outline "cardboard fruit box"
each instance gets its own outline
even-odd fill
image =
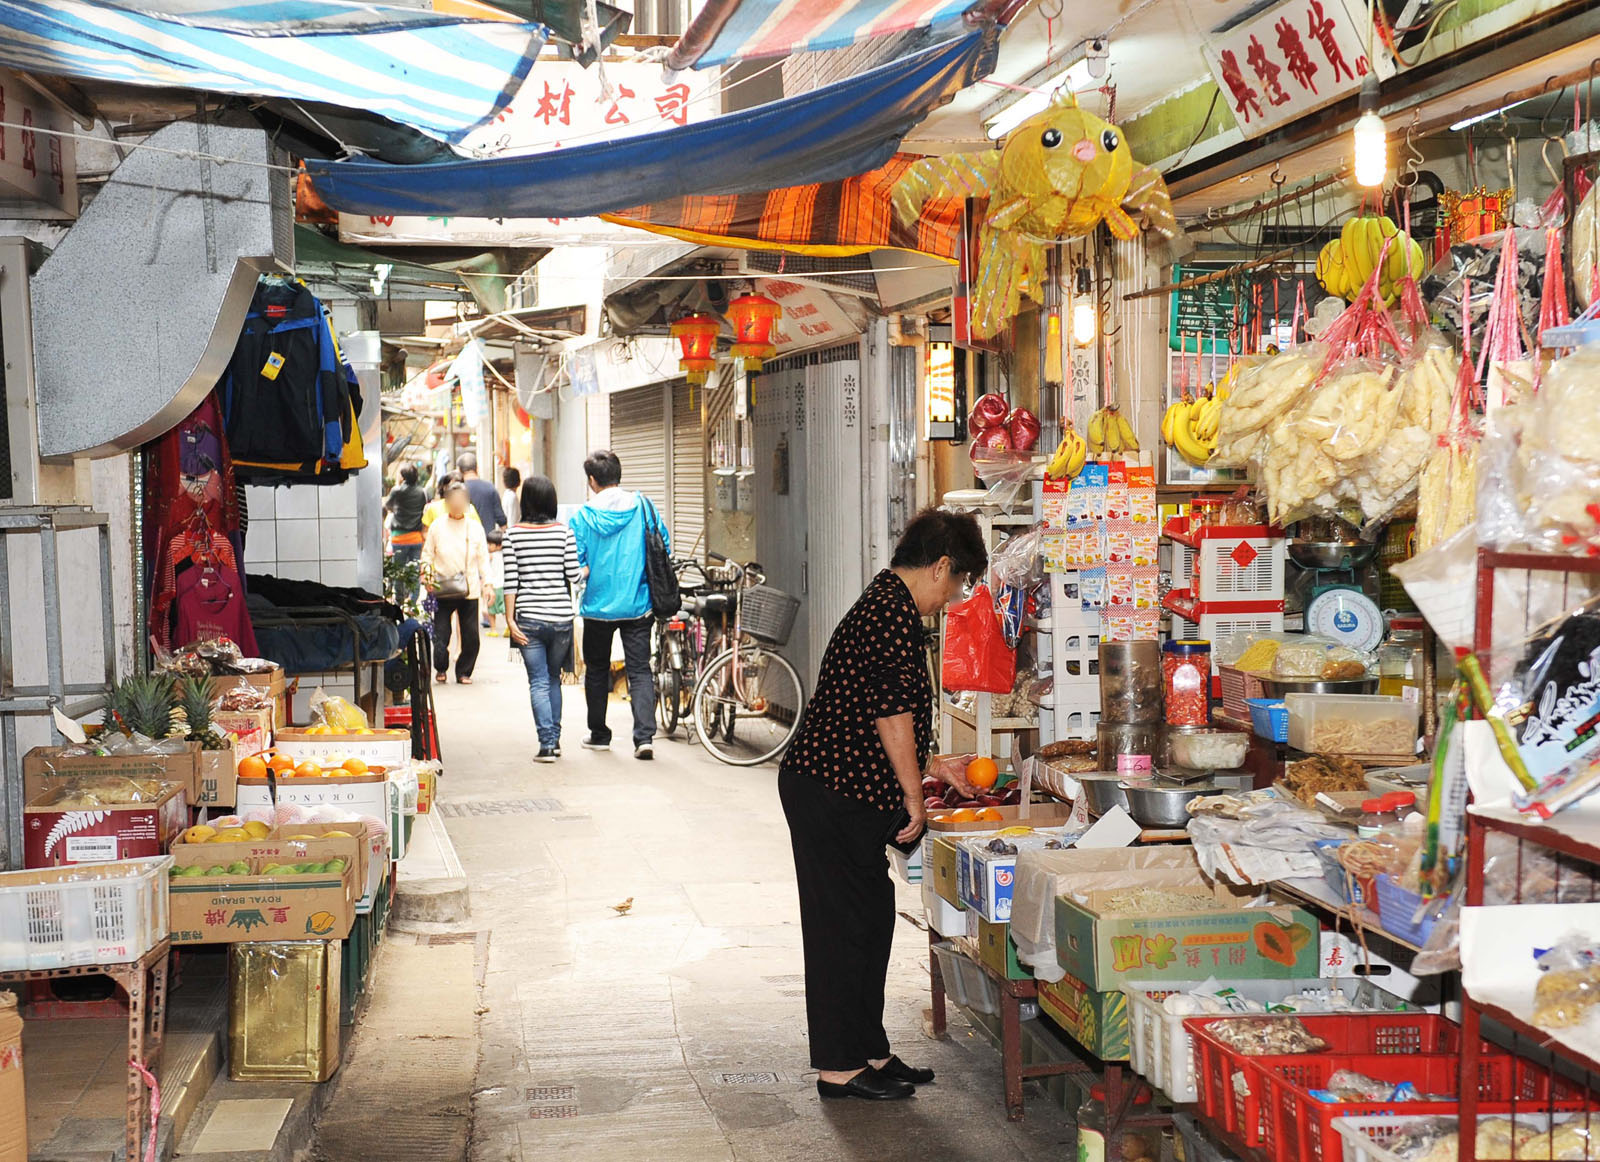
[[[198,795],[190,799],[191,805],[204,806],[230,807],[234,805],[237,788],[237,763],[239,755],[234,744],[230,741],[229,745],[219,750],[201,750],[200,755],[200,766]]]
[[[86,773],[120,776],[139,779],[157,779],[178,784],[184,788],[189,803],[199,803],[202,791],[200,743],[184,742],[177,745],[183,748],[167,754],[94,755],[90,754],[69,755],[62,752],[76,748],[34,747],[23,758],[24,802],[31,803],[47,791],[77,775]]]
[[[412,760],[412,741],[409,731],[398,729],[380,729],[368,734],[350,733],[311,734],[308,729],[279,729],[275,734],[275,751],[296,761],[359,758],[373,766],[398,767]]]
[[[381,769],[373,769],[362,775],[346,775],[322,778],[277,778],[276,783],[276,802],[304,807],[335,806],[351,813],[389,821],[389,859],[402,859],[406,850],[404,828],[394,825],[399,812],[400,791]],[[241,814],[251,809],[272,807],[274,803],[270,779],[239,777],[235,808]]]
[[[197,849],[229,855],[226,859],[217,859],[203,866],[223,865],[258,857],[268,863],[300,864],[310,862],[324,863],[332,859],[355,860],[357,893],[372,875],[374,861],[378,863],[380,874],[388,860],[381,831],[360,821],[286,824],[274,829],[264,838],[231,843],[197,840],[202,833],[198,827],[188,828],[174,839],[170,850],[175,855],[185,849]],[[217,823],[205,825],[217,830]]]
[[[364,874],[365,835],[301,840],[272,837],[262,840],[227,843],[178,843],[173,846],[174,867],[168,884],[173,944],[187,944],[298,940],[338,940],[347,937],[354,923],[358,876]],[[345,861],[342,872],[267,873],[265,869],[280,864],[323,863],[336,859]],[[246,871],[214,876],[183,874],[186,868],[240,867]]]
[[[1084,901],[1065,894],[1056,899],[1056,949],[1059,966],[1088,986],[1102,990],[1122,987],[1127,979],[1174,981],[1203,979],[1211,975],[1241,979],[1289,979],[1318,976],[1318,922],[1310,912],[1291,906],[1245,907],[1255,893],[1233,890],[1220,883],[1212,887],[1152,871],[1142,886],[1169,892],[1212,898],[1228,906],[1224,909],[1177,910],[1164,914],[1118,914],[1107,910],[1109,901],[1121,893],[1101,890],[1077,891]]]
[[[239,757],[243,758],[268,750],[272,745],[274,721],[274,713],[270,708],[261,710],[217,711],[213,713],[212,720],[214,728],[221,732],[233,734],[236,738]]]
[[[228,690],[242,683],[266,691],[273,700],[272,723],[276,728],[287,724],[287,684],[285,674],[281,667],[275,667],[271,670],[258,674],[216,676],[211,679],[210,688],[213,699],[220,697]]]
[[[24,1093],[23,1050],[22,1040],[23,1024],[19,1016],[16,995],[8,991],[0,991],[0,1162],[27,1162],[28,1155],[26,1106]]]
[[[958,848],[959,840],[970,837],[996,834],[1001,828],[1017,826],[1058,826],[1070,819],[1071,807],[1054,804],[1029,805],[994,808],[1002,817],[1000,821],[978,821],[963,823],[929,821],[922,843],[922,878],[932,882],[938,897],[959,910],[966,908],[961,896]]]
[[[1056,982],[1039,981],[1037,990],[1040,1009],[1065,1032],[1096,1057],[1107,1061],[1126,1060],[1130,1054],[1130,1024],[1126,992],[1120,989],[1098,991],[1069,975]]]
[[[979,917],[976,921],[977,931],[974,941],[980,961],[1004,978],[1014,980],[1033,979],[1034,975],[1031,969],[1019,961],[1015,944],[1009,937],[1010,925],[1006,923],[993,923]]]
[[[958,887],[963,904],[991,923],[1008,923],[1011,919],[1018,856],[1020,852],[1045,850],[1052,841],[1068,848],[1080,831],[1074,828],[1040,826],[1030,833],[1008,837],[999,834],[956,837]],[[987,845],[995,839],[1001,839],[1014,850],[1008,853],[998,853],[987,850]]]
[[[189,821],[185,788],[173,783],[152,802],[89,809],[56,805],[42,801],[53,797],[54,791],[49,789],[23,809],[23,853],[25,868],[43,868],[164,855],[171,840],[183,831]]]

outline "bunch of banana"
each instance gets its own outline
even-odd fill
[[[1069,480],[1075,478],[1083,468],[1088,454],[1088,447],[1082,436],[1078,434],[1071,421],[1067,419],[1061,441],[1045,468],[1046,478],[1053,480]]]
[[[1140,447],[1131,423],[1120,415],[1120,406],[1114,403],[1102,408],[1091,416],[1088,426],[1088,444],[1090,452],[1097,458],[1139,451]]]
[[[1206,465],[1215,449],[1222,413],[1222,406],[1229,396],[1230,388],[1226,381],[1213,389],[1209,384],[1197,400],[1186,391],[1165,412],[1161,425],[1162,439],[1196,467]]]
[[[1406,277],[1419,278],[1426,267],[1423,248],[1386,216],[1366,216],[1347,220],[1339,238],[1329,242],[1318,255],[1315,271],[1316,278],[1326,292],[1353,301],[1378,266],[1385,242],[1394,239],[1379,275],[1379,290],[1388,305],[1398,298],[1401,285]]]

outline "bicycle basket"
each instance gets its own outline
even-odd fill
[[[743,630],[763,643],[779,646],[787,645],[800,605],[800,600],[772,586],[760,585],[744,590],[741,597]]]

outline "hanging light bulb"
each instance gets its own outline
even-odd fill
[[[1091,275],[1087,266],[1078,266],[1075,277],[1076,283],[1074,299],[1071,312],[1071,326],[1073,341],[1078,346],[1087,346],[1095,341],[1098,327],[1098,309],[1093,297]]]
[[[1366,188],[1379,188],[1385,183],[1388,165],[1388,149],[1386,125],[1377,111],[1378,99],[1378,82],[1375,74],[1369,74],[1363,84],[1360,101],[1361,114],[1354,127],[1353,134],[1354,174],[1357,184]]]

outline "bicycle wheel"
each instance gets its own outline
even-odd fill
[[[805,697],[798,673],[786,658],[753,643],[738,647],[739,675],[735,686],[734,650],[726,651],[711,662],[693,694],[693,718],[702,743],[711,754],[728,765],[753,766],[776,758],[790,742],[798,727]]]
[[[658,623],[655,635],[655,647],[653,653],[653,672],[656,715],[664,734],[670,736],[675,730],[681,716],[683,698],[680,677],[673,664],[673,652],[671,647],[670,632]]]

